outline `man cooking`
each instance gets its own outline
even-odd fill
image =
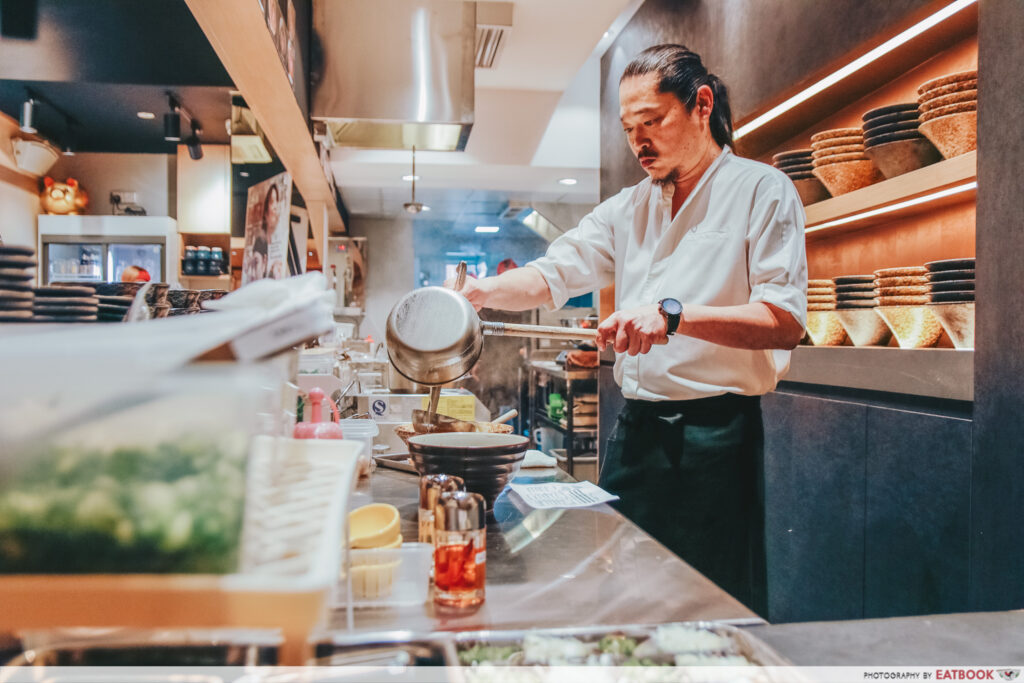
[[[612,346],[616,352],[615,375],[626,400],[601,462],[600,485],[620,497],[619,510],[705,575],[755,611],[765,612],[762,471],[762,429],[759,396],[775,388],[779,373],[772,350],[791,350],[801,339],[805,322],[807,274],[801,201],[787,177],[771,167],[733,155],[731,115],[725,85],[705,68],[699,56],[679,45],[659,45],[641,52],[626,68],[619,85],[620,117],[628,143],[649,177],[598,205],[578,226],[552,243],[544,257],[495,277],[468,281],[461,291],[474,306],[514,310],[561,307],[568,298],[615,283],[616,311],[599,325],[598,347]]]

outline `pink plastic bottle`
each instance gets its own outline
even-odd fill
[[[295,425],[292,436],[297,439],[343,439],[342,427],[336,422],[340,419],[338,409],[334,402],[328,399],[332,412],[333,421],[322,422],[322,403],[325,397],[324,391],[317,387],[313,387],[308,394],[306,420]]]

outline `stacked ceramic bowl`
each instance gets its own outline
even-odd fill
[[[834,278],[837,294],[837,315],[852,343],[856,346],[885,346],[891,338],[891,331],[884,321],[875,310],[877,303],[875,291],[874,275],[847,275]]]
[[[974,347],[975,292],[975,258],[965,258],[930,262],[925,264],[930,287],[930,309],[950,338],[957,349],[970,349]]]
[[[972,70],[947,75],[924,83],[919,88],[920,130],[947,159],[958,156],[976,149],[977,105],[977,70]]]
[[[127,283],[100,283],[96,285],[97,297],[99,301],[98,310],[98,319],[103,322],[119,322],[124,320],[135,296],[144,283],[140,282],[129,282]]]
[[[31,247],[11,246],[0,245],[0,322],[29,322],[33,316],[32,312],[34,295],[31,283],[34,277],[34,269],[37,263],[35,259],[35,249]]]
[[[926,305],[931,302],[931,290],[927,269],[921,266],[882,269],[874,272],[875,295],[879,305],[877,310],[891,330],[901,348],[923,348],[935,345],[942,333],[942,326]]]
[[[859,128],[840,128],[819,132],[811,137],[813,174],[819,179],[834,197],[866,186],[883,179],[872,161],[865,153],[863,129]]]
[[[33,322],[58,322],[62,323],[95,322],[98,318],[98,299],[93,286],[78,284],[59,285],[34,289]]]
[[[871,110],[863,115],[863,128],[865,143],[865,152],[885,177],[890,178],[909,172],[941,160],[942,156],[934,146],[918,129],[919,121],[918,103],[895,104]]]
[[[168,293],[168,301],[171,307],[169,312],[169,316],[177,316],[182,315],[197,314],[202,311],[199,304],[200,290],[195,290],[184,289],[180,290],[170,290]]]
[[[830,195],[828,191],[818,178],[813,174],[812,149],[801,149],[782,152],[772,157],[773,166],[782,171],[792,180],[804,205],[815,203],[827,199]]]
[[[492,508],[495,500],[509,481],[518,471],[529,445],[529,439],[521,435],[472,432],[452,432],[416,435],[408,439],[411,460],[419,474],[446,474],[462,477],[467,491],[481,494],[484,498],[488,509]]]
[[[812,344],[816,346],[834,346],[843,344],[846,340],[846,334],[836,314],[836,284],[830,279],[810,279],[808,283],[808,308],[806,334]]]

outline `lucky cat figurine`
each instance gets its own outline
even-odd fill
[[[63,183],[57,182],[52,178],[48,176],[44,179],[44,188],[40,196],[42,211],[47,214],[64,215],[80,215],[84,213],[89,203],[88,195],[82,186],[73,178],[69,178]]]

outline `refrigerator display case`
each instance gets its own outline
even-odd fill
[[[175,219],[167,217],[108,216],[55,216],[45,215],[39,217],[39,238],[38,251],[40,258],[38,277],[41,284],[45,285],[53,282],[119,282],[125,268],[132,265],[145,269],[154,282],[176,282],[180,243]]]

